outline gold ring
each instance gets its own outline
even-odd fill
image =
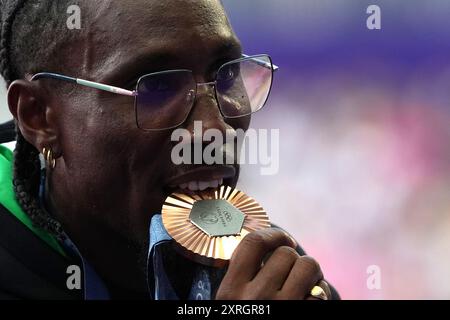
[[[324,289],[321,287],[317,285],[315,286],[314,286],[310,293],[311,296],[318,299],[323,300],[328,300],[328,297]]]

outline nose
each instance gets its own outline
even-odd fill
[[[201,127],[203,134],[206,130],[213,129],[219,130],[224,137],[225,137],[227,130],[235,130],[232,126],[227,123],[221,113],[215,94],[215,85],[214,81],[209,83],[201,83],[197,85],[197,91],[192,109],[184,125],[187,130],[192,134],[194,133],[194,128],[198,129],[198,122],[201,122]]]
[[[188,135],[188,143],[192,144],[193,150],[203,150],[213,142],[218,143],[223,143],[223,149],[219,152],[223,152],[223,159],[224,163],[229,161],[229,156],[233,156],[233,163],[235,160],[235,147],[238,134],[238,130],[247,130],[250,122],[250,116],[234,119],[226,119],[222,116],[216,96],[215,83],[199,83],[197,86],[197,92],[191,92],[192,96],[195,100],[190,113],[183,125],[183,127]],[[193,163],[198,164],[206,159],[198,159],[195,151],[191,155]],[[213,149],[211,156],[216,157],[217,150]],[[206,132],[213,129],[215,131]],[[221,134],[217,136],[218,131]],[[216,139],[222,139],[217,142]],[[178,143],[175,140],[174,144]]]

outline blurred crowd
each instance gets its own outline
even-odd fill
[[[260,176],[256,166],[244,166],[240,187],[260,201],[269,213],[273,221],[291,232],[310,254],[319,260],[326,276],[338,289],[344,299],[450,299],[450,167],[450,23],[447,18],[450,13],[450,3],[443,1],[378,1],[382,14],[382,30],[370,31],[365,28],[365,1],[278,1],[276,10],[269,1],[261,1],[258,7],[227,1],[232,22],[237,22],[236,30],[250,52],[270,52],[280,67],[270,101],[266,108],[254,117],[252,126],[259,128],[280,128],[280,172],[274,176]],[[377,266],[380,273],[380,288],[367,286],[369,266]]]

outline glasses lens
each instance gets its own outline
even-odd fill
[[[217,75],[217,96],[223,115],[229,118],[234,118],[249,115],[260,110],[265,104],[268,98],[271,88],[273,79],[273,67],[270,57],[266,55],[245,58],[236,62],[231,62],[226,64],[221,67]]]
[[[190,71],[180,70],[182,71],[173,71],[156,73],[144,77],[139,81],[137,90],[138,94],[136,100],[136,115],[138,127],[145,130],[153,130],[173,128],[183,123],[187,117],[193,104],[195,96],[196,84],[193,76]]]

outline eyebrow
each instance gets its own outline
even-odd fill
[[[222,42],[213,50],[213,56],[223,56],[227,54],[233,53],[237,53],[238,55],[242,54],[242,48],[241,43],[237,40],[233,38]]]
[[[118,65],[116,65],[114,69],[107,73],[103,79],[104,82],[113,83],[121,82],[118,80],[133,80],[127,78],[139,73],[142,69],[142,75],[146,73],[146,71],[154,69],[163,68],[171,62],[169,61],[173,61],[177,58],[172,52],[164,50],[158,50],[151,52],[145,52],[139,53],[133,57]]]
[[[133,57],[116,66],[114,70],[107,74],[102,80],[102,82],[124,85],[121,80],[129,81],[134,80],[130,78],[139,75],[143,75],[150,72],[160,71],[169,67],[169,65],[175,61],[180,61],[186,53],[173,50],[169,50],[165,48],[160,49],[144,50]],[[242,48],[240,42],[233,39],[225,41],[221,41],[211,52],[210,56],[215,57],[211,60],[216,60],[232,54],[239,58],[242,52]]]

